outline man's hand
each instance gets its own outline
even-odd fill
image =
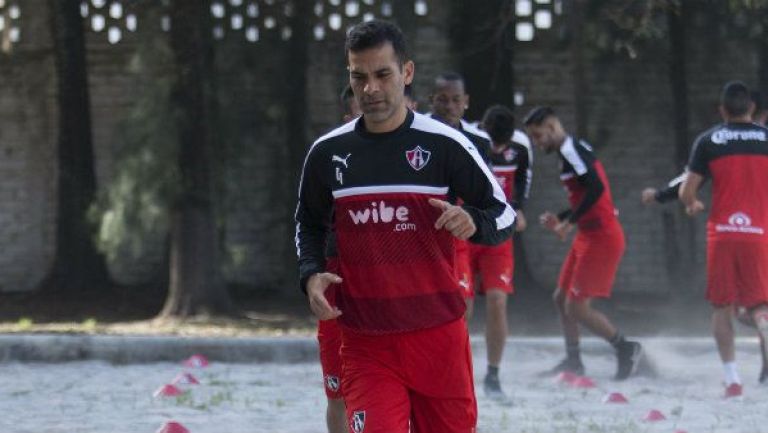
[[[455,237],[462,240],[466,240],[476,233],[477,229],[469,213],[460,206],[453,205],[445,201],[432,198],[429,198],[429,204],[442,211],[434,226],[436,230],[444,229],[448,231]]]
[[[705,208],[704,204],[700,200],[696,199],[688,206],[686,206],[686,211],[689,216],[693,216],[703,211]]]
[[[566,220],[562,221],[555,226],[554,231],[557,234],[561,241],[566,241],[568,234],[573,230],[573,225],[570,221]]]
[[[314,274],[307,280],[307,293],[311,311],[321,320],[329,320],[338,318],[342,313],[339,309],[330,305],[327,300],[324,294],[328,287],[333,284],[337,284],[342,282],[342,278],[335,274],[326,272]]]
[[[540,224],[545,228],[549,230],[554,231],[556,226],[560,223],[559,218],[551,212],[547,211],[540,215],[539,220]]]
[[[516,222],[517,222],[515,231],[520,232],[524,231],[527,227],[527,222],[524,215],[522,210],[520,209],[519,209],[515,212],[517,213],[516,218]]]
[[[656,200],[655,196],[656,198],[657,189],[655,188],[646,188],[642,191],[641,196],[641,200],[643,204],[648,205],[653,204]]]

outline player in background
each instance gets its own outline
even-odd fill
[[[586,142],[567,134],[553,110],[548,107],[537,107],[530,111],[524,121],[528,135],[533,143],[547,153],[557,152],[561,166],[561,179],[568,192],[570,208],[556,215],[546,211],[540,218],[540,223],[564,241],[576,225],[578,230],[561,270],[558,283],[553,298],[559,314],[565,338],[566,358],[547,373],[568,371],[578,374],[584,374],[584,367],[580,356],[579,325],[582,325],[611,344],[615,349],[617,360],[616,380],[625,380],[637,369],[642,350],[640,343],[627,340],[604,314],[592,308],[592,299],[610,297],[616,272],[625,248],[625,239],[611,196],[608,180],[602,165]]]
[[[408,59],[403,33],[391,23],[375,20],[353,26],[348,34],[345,46],[350,82],[363,116],[320,137],[310,148],[302,171],[296,215],[300,281],[313,312],[321,320],[337,319],[342,332],[343,389],[349,429],[355,433],[472,433],[476,429],[477,409],[474,393],[469,338],[463,318],[465,307],[454,273],[454,238],[494,245],[510,237],[516,215],[472,144],[456,130],[406,108],[403,88],[413,80],[415,64]],[[340,276],[326,271],[324,247],[331,225],[336,234]],[[324,294],[331,284],[341,284],[336,294],[336,307],[329,304]],[[449,203],[456,195],[465,199],[461,207]]]
[[[736,306],[746,308],[763,340],[768,339],[768,234],[764,233],[768,225],[768,189],[764,188],[768,181],[768,129],[752,122],[755,103],[751,101],[748,87],[737,80],[726,84],[721,92],[719,109],[723,122],[703,133],[695,140],[688,166],[689,172],[680,189],[680,198],[690,216],[705,210],[696,194],[706,178],[712,179],[712,203],[707,224],[707,299],[713,306],[712,329],[723,366],[726,398],[741,396],[743,391],[736,365],[733,320]]]
[[[499,400],[506,400],[506,396],[502,391],[498,374],[508,333],[507,306],[507,297],[514,292],[513,280],[514,268],[513,243],[511,239],[497,246],[468,245],[469,269],[468,311],[472,311],[475,277],[480,275],[477,291],[486,297],[486,317],[485,332],[488,366],[483,385],[485,393],[490,397]],[[492,170],[507,199],[517,213],[516,231],[523,231],[526,226],[522,208],[528,196],[532,177],[530,144],[525,134],[514,128],[514,115],[507,107],[498,105],[489,108],[484,114],[481,124],[483,129],[491,139],[489,158]]]
[[[687,176],[687,167],[684,172],[679,176],[671,180],[667,186],[658,189],[649,187],[644,189],[641,194],[641,200],[644,204],[649,205],[655,203],[663,204],[678,200],[680,187]],[[751,91],[750,97],[755,106],[753,118],[754,123],[761,126],[765,126],[768,121],[768,105],[760,93],[756,91]],[[761,351],[762,364],[758,378],[758,383],[768,383],[768,351],[766,347],[766,341],[761,334],[758,334]],[[755,324],[746,308],[738,307],[736,313],[736,318],[743,324],[748,327],[755,328]]]

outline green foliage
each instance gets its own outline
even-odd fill
[[[638,57],[646,44],[664,39],[667,34],[666,14],[671,11],[675,13],[679,11],[678,1],[672,0],[589,0],[585,16],[588,45],[593,48],[600,57],[625,56],[634,59]]]
[[[130,65],[130,73],[140,78],[143,85],[136,89],[138,97],[130,113],[118,128],[119,136],[114,140],[121,145],[116,153],[113,176],[108,184],[100,192],[99,198],[89,214],[100,226],[97,245],[111,261],[126,252],[136,258],[145,252],[147,241],[165,237],[169,227],[169,210],[179,191],[179,174],[176,162],[179,148],[175,117],[171,100],[171,93],[173,85],[172,64],[173,55],[166,36],[161,33],[149,33],[138,48]]]

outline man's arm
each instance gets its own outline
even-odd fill
[[[590,167],[586,173],[576,178],[585,189],[585,194],[581,202],[576,207],[568,217],[568,221],[572,224],[575,224],[579,219],[582,216],[591,209],[598,200],[604,191],[605,187],[602,181],[599,177],[594,167]]]
[[[529,149],[522,145],[514,143],[513,146],[517,153],[517,169],[515,173],[514,186],[515,195],[512,203],[514,210],[522,209],[526,200],[529,196],[530,188],[532,180],[532,174],[531,159],[529,153]]]
[[[468,238],[471,242],[480,244],[493,245],[499,244],[510,237],[513,229],[515,218],[515,212],[507,202],[504,193],[477,151],[470,147],[468,140],[462,140],[456,146],[456,155],[452,159],[450,179],[450,187],[460,197],[464,200],[463,210],[470,215],[476,231]]]
[[[690,172],[680,187],[679,196],[681,202],[685,205],[687,213],[692,216],[704,210],[704,206],[702,202],[698,200],[697,193],[705,178],[698,173]]]
[[[297,251],[300,283],[302,289],[306,294],[307,286],[307,280],[314,274],[325,272],[325,246],[329,228],[332,209],[332,196],[330,191],[324,186],[318,174],[317,157],[314,146],[307,155],[300,180],[299,197],[295,215],[296,227],[296,235],[295,239]]]

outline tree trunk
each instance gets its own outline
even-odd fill
[[[92,289],[102,289],[110,283],[104,258],[97,250],[93,241],[97,228],[87,220],[87,212],[95,197],[96,181],[92,144],[90,107],[87,70],[85,38],[79,0],[49,0],[58,86],[57,104],[59,113],[58,146],[57,220],[56,225],[57,238],[53,267],[42,286],[49,289],[80,292]]]
[[[164,318],[171,316],[184,317],[201,314],[226,314],[232,311],[232,302],[221,276],[213,204],[212,166],[214,159],[214,146],[210,125],[212,114],[212,95],[213,59],[208,6],[206,0],[176,0],[171,3],[171,44],[175,61],[175,79],[171,105],[175,108],[179,134],[179,151],[178,162],[181,175],[181,193],[173,209],[171,235],[170,285],[165,305],[160,315]]]
[[[585,46],[586,42],[585,29],[585,14],[584,10],[587,6],[583,0],[574,0],[569,11],[569,21],[571,38],[571,59],[573,66],[573,90],[575,117],[574,116],[576,135],[578,137],[584,138],[588,137],[587,100],[586,101],[587,88],[587,84],[585,76]]]
[[[503,104],[514,108],[514,84],[512,62],[514,39],[514,3],[503,0],[482,1],[455,1],[451,17],[453,29],[451,43],[458,55],[458,63],[466,81],[467,91],[471,98],[466,115],[468,119],[479,120],[490,105]]]

